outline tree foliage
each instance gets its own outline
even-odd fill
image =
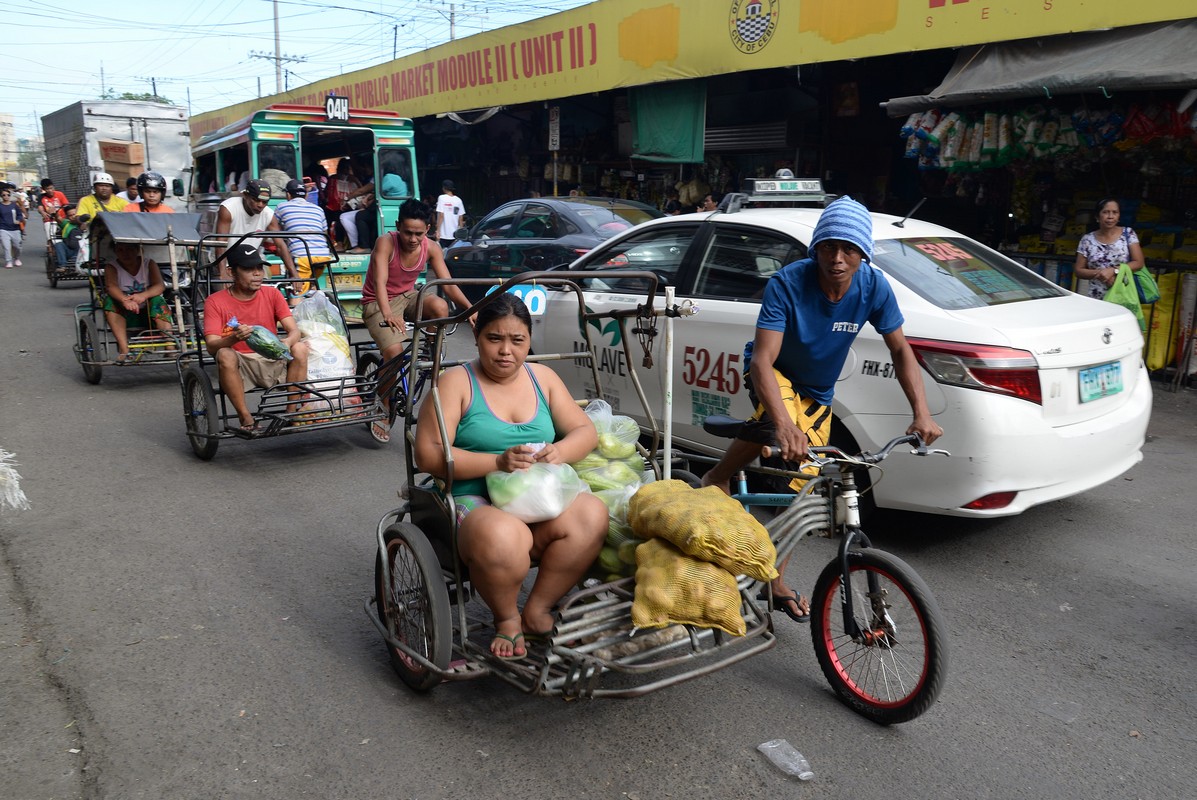
[[[114,91],[110,89],[105,91],[101,99],[110,100],[124,100],[147,101],[168,104],[172,104],[172,101],[160,95],[156,95],[151,92],[141,93],[125,92],[118,94]]]

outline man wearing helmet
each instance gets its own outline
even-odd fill
[[[156,172],[149,171],[141,173],[137,180],[137,191],[141,198],[139,202],[127,204],[123,211],[130,212],[173,213],[173,209],[165,204],[166,182],[164,177]]]
[[[85,196],[77,203],[77,212],[81,215],[88,215],[91,219],[95,219],[96,215],[102,212],[122,212],[127,204],[125,200],[115,196],[115,185],[112,177],[107,173],[97,173],[93,181],[93,194]]]

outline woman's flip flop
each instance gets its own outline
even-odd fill
[[[492,651],[492,655],[502,660],[511,661],[516,661],[521,660],[527,657],[527,649],[521,644],[519,640],[524,639],[524,634],[521,632],[512,637],[497,632],[494,639],[501,639],[511,643],[513,648],[512,654],[508,655],[501,655]]]

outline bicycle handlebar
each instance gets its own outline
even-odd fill
[[[915,447],[910,451],[912,455],[925,456],[936,454],[951,456],[950,452],[942,449],[929,449],[918,434],[903,434],[891,440],[875,454],[865,451],[855,456],[847,454],[840,448],[833,446],[812,447],[808,449],[808,460],[818,466],[822,466],[836,462],[858,465],[870,465],[879,463],[887,458],[894,449],[904,444],[911,444]],[[765,446],[762,450],[762,455],[767,458],[774,455],[775,446]]]

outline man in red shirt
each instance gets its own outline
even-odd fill
[[[41,182],[42,194],[38,202],[38,210],[42,217],[45,227],[47,238],[52,238],[54,231],[54,223],[64,218],[62,208],[69,203],[64,193],[55,189],[53,182],[50,178],[44,178]]]
[[[263,287],[266,263],[255,246],[243,242],[225,252],[233,277],[233,285],[207,297],[204,310],[204,331],[206,348],[217,360],[220,386],[236,410],[242,430],[250,434],[257,428],[255,419],[248,409],[245,397],[246,382],[267,389],[284,381],[298,382],[307,380],[308,345],[300,341],[301,333],[282,294],[274,286]],[[252,351],[246,341],[252,333],[254,324],[276,332],[280,324],[284,332],[281,338],[293,357],[291,361],[268,359]],[[298,405],[298,397],[288,410],[293,411]],[[230,319],[237,317],[237,326],[230,326]]]

